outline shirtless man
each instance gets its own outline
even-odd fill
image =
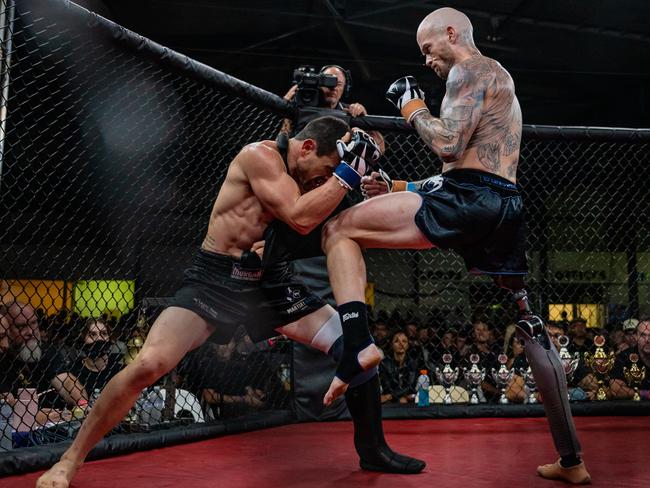
[[[547,478],[560,478],[573,483],[586,483],[591,479],[580,457],[580,449],[568,401],[566,379],[562,364],[541,320],[530,310],[523,278],[527,271],[522,201],[516,181],[522,126],[521,112],[510,74],[496,61],[481,55],[474,43],[471,23],[465,15],[451,8],[442,8],[433,12],[422,21],[417,32],[417,42],[429,68],[447,83],[439,119],[431,115],[424,102],[424,95],[413,77],[401,78],[391,85],[386,96],[415,128],[425,143],[443,161],[442,174],[419,182],[392,181],[387,177],[382,187],[390,193],[372,198],[339,214],[324,227],[323,244],[327,257],[330,280],[342,319],[345,349],[337,373],[323,401],[327,404],[346,390],[348,380],[359,372],[378,363],[380,355],[368,331],[364,300],[366,273],[362,250],[369,248],[409,249],[450,248],[461,254],[470,273],[491,275],[498,285],[511,291],[519,306],[518,330],[526,345],[526,354],[542,396],[554,442],[562,460],[538,468],[538,473]],[[377,194],[378,184],[368,184],[365,189],[367,194]]]
[[[251,250],[253,244],[262,239],[265,229],[277,218],[301,234],[307,234],[332,213],[348,191],[358,185],[362,176],[379,157],[378,149],[365,133],[354,132],[348,145],[336,139],[350,137],[346,123],[332,117],[322,117],[311,122],[295,138],[260,142],[245,146],[231,163],[212,210],[207,234],[190,267],[186,270],[183,284],[174,297],[174,305],[164,310],[153,325],[142,349],[135,360],[109,382],[85,420],[75,440],[59,461],[37,481],[37,488],[66,488],[94,445],[127,414],[142,390],[152,384],[177,365],[184,355],[208,339],[224,344],[229,342],[238,326],[245,323],[252,340],[257,341],[281,334],[310,345],[338,359],[342,350],[341,326],[336,312],[292,277],[286,262],[273,263],[263,267],[260,256]],[[378,385],[376,371],[361,373],[353,382],[352,394],[346,396],[355,427],[355,444],[363,469],[414,474],[424,468],[424,462],[393,452],[386,444],[381,427]]]

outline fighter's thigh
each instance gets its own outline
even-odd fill
[[[214,331],[214,327],[210,325],[199,315],[189,310],[178,307],[168,307],[157,318],[148,334],[142,349],[138,355],[139,359],[154,359],[164,362],[172,367],[182,359],[186,353],[203,344]]]
[[[338,236],[352,239],[364,248],[394,248],[427,249],[433,247],[430,241],[424,236],[415,223],[415,217],[421,206],[422,200],[419,194],[411,192],[398,192],[374,197],[345,210],[328,222],[326,226],[323,239],[325,245],[329,239],[334,239]]]
[[[309,345],[323,352],[327,353],[333,344],[342,334],[342,330],[339,315],[334,308],[329,305],[326,305],[308,315],[307,315],[296,321],[274,330],[297,342]]]

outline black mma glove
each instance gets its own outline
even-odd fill
[[[410,75],[397,80],[391,85],[386,93],[386,98],[399,109],[402,115],[406,120],[410,124],[416,114],[425,111],[429,112],[425,102],[425,97],[424,93],[419,87],[416,79]]]

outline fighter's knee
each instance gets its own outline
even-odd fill
[[[161,355],[154,352],[142,351],[136,358],[131,365],[128,366],[131,374],[131,382],[141,388],[151,385],[161,377],[170,371],[176,364],[172,364]]]
[[[323,251],[327,254],[328,251],[337,240],[344,236],[343,231],[343,227],[341,221],[338,217],[334,217],[327,222],[323,228],[321,239],[321,244]]]

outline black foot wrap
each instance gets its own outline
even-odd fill
[[[379,380],[376,374],[372,379],[361,385],[347,390],[345,394],[346,402],[354,423],[354,441],[356,450],[360,458],[360,467],[365,470],[404,474],[415,474],[421,472],[427,464],[423,461],[394,452],[386,443],[382,427]]]
[[[364,349],[374,342],[368,328],[367,317],[367,308],[365,302],[349,302],[339,306],[339,312],[343,330],[344,346],[341,358],[337,367],[336,376],[344,382],[349,383],[356,376],[364,371],[358,360],[358,354]]]
[[[344,349],[339,363],[335,375],[345,383],[349,383],[358,375],[364,371],[358,360],[358,353],[374,342],[370,338],[368,341],[354,348],[349,349],[345,348],[345,342],[344,345]]]

